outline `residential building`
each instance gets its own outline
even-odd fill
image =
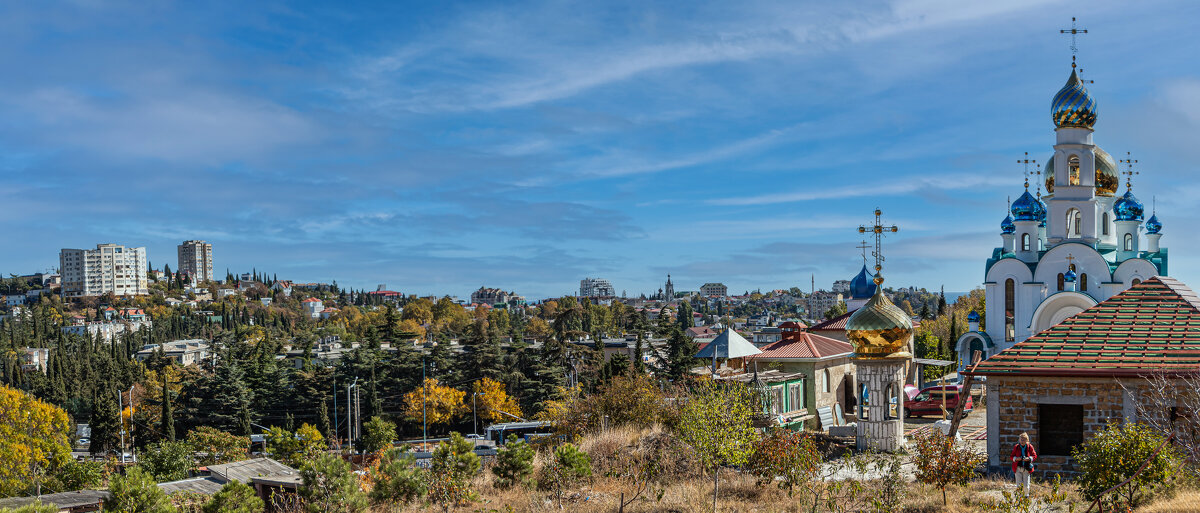
[[[844,295],[848,294],[850,289],[850,280],[835,280],[832,285],[831,291],[835,293],[840,293]]]
[[[49,358],[50,348],[40,348],[26,347],[18,350],[18,357],[22,370],[27,372],[34,371],[46,372]]]
[[[972,374],[986,377],[987,447],[990,467],[997,469],[1010,465],[1005,457],[1022,432],[1027,432],[1038,453],[1038,471],[1045,475],[1077,471],[1070,450],[1104,429],[1109,422],[1149,422],[1163,426],[1179,422],[1174,418],[1193,415],[1187,403],[1196,391],[1184,389],[1189,380],[1180,380],[1172,391],[1169,386],[1178,376],[1194,376],[1200,365],[1200,343],[1194,326],[1200,325],[1200,299],[1192,289],[1170,277],[1152,277],[1003,350],[980,363]],[[1153,397],[1156,381],[1164,384],[1164,397]]]
[[[600,278],[585,278],[580,281],[579,297],[611,297],[615,296],[615,289],[609,280]]]
[[[212,245],[203,240],[187,240],[178,246],[178,271],[185,273],[190,277],[193,283],[201,283],[205,281],[211,281],[213,277]]]
[[[497,288],[488,288],[482,287],[472,293],[470,301],[473,304],[487,305],[508,304],[510,300],[519,298],[524,299],[512,292],[506,292]]]
[[[162,344],[146,344],[134,356],[140,361],[144,361],[157,351],[161,351],[165,357],[183,366],[189,366],[204,360],[212,355],[210,342],[202,339],[190,339],[167,342]]]
[[[844,302],[844,294],[824,291],[816,291],[808,296],[807,301],[808,313],[808,317],[813,320],[821,319],[827,311],[841,303]]]
[[[86,336],[93,339],[98,337],[107,342],[111,342],[116,338],[126,333],[136,332],[143,327],[152,328],[152,321],[148,320],[133,321],[125,319],[107,322],[85,322],[81,316],[74,316],[73,324],[60,328],[65,333]]]
[[[719,283],[713,283],[712,282],[703,284],[700,288],[700,295],[707,297],[724,297],[728,296],[728,290],[725,284]]]
[[[325,309],[322,301],[318,299],[310,297],[302,302],[301,304],[306,314],[311,318],[315,319],[320,318],[321,312]]]
[[[60,267],[63,283],[62,289],[64,297],[100,296],[109,293],[119,296],[144,295],[148,293],[147,265],[147,255],[144,247],[127,247],[115,244],[99,244],[94,250],[76,249],[62,249],[60,253]]]
[[[828,408],[843,412],[854,411],[856,405],[854,381],[855,367],[850,357],[854,350],[850,343],[811,333],[798,323],[786,322],[779,325],[782,333],[780,341],[762,348],[762,353],[746,358],[748,369],[776,369],[783,373],[802,374],[811,378],[804,390],[803,406],[807,409],[810,416],[804,418],[811,428],[826,429],[830,426],[818,426],[817,408]]]

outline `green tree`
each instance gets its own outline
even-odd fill
[[[140,465],[151,475],[160,482],[185,479],[189,476],[189,472],[194,466],[195,459],[192,447],[185,442],[175,442],[165,441],[147,446],[146,450],[142,451]]]
[[[396,424],[386,420],[378,416],[374,416],[364,425],[365,431],[361,444],[363,450],[368,453],[376,453],[391,447],[396,435]]]
[[[430,468],[429,496],[431,501],[446,510],[453,506],[462,504],[470,500],[474,495],[470,487],[470,481],[481,467],[480,457],[473,452],[474,444],[456,432],[452,432],[449,440],[439,444],[433,453]]]
[[[408,446],[399,448],[388,449],[381,454],[379,463],[371,473],[375,483],[370,493],[370,498],[379,503],[399,503],[406,504],[422,497],[426,493],[427,487],[424,476],[424,472],[418,468]]]
[[[497,450],[496,463],[491,469],[492,473],[496,476],[496,486],[503,489],[519,484],[527,484],[533,472],[533,463],[535,452],[532,447],[523,440],[519,440],[515,435],[510,435],[506,443]]]
[[[667,341],[664,362],[661,368],[667,378],[673,381],[678,381],[690,376],[691,370],[699,361],[694,357],[698,350],[695,342],[680,330],[673,326],[669,333],[669,337]]]
[[[1105,429],[1072,450],[1072,455],[1081,473],[1077,482],[1084,497],[1090,501],[1100,500],[1104,511],[1135,509],[1149,500],[1156,491],[1170,486],[1182,456],[1177,448],[1169,443],[1164,446],[1165,437],[1140,422],[1110,423]],[[1134,475],[1148,459],[1147,467],[1127,484],[1105,495],[1106,491]]]
[[[802,485],[812,479],[822,463],[821,454],[812,437],[807,434],[783,429],[776,429],[756,443],[753,455],[749,461],[748,470],[758,478],[758,485],[767,484],[778,481],[779,487],[787,490],[790,497],[794,487]]]
[[[754,450],[754,442],[759,438],[753,426],[753,415],[759,402],[755,391],[739,383],[726,383],[704,382],[682,408],[679,427],[683,440],[694,449],[703,466],[713,473],[714,486],[713,493],[713,507],[715,512],[718,493],[719,469],[724,465],[741,467],[748,461]]]
[[[239,461],[247,457],[250,445],[249,437],[238,436],[207,426],[202,426],[190,431],[185,440],[191,447],[193,451],[199,455],[198,461],[199,465],[211,465]]]
[[[0,508],[0,513],[58,513],[59,509],[56,505],[41,503],[39,499],[33,503],[15,508]]]
[[[691,305],[687,300],[684,300],[679,303],[679,309],[677,317],[682,332],[694,326],[693,321],[693,317],[694,311]],[[673,298],[667,298],[668,301]]]
[[[127,513],[172,513],[176,511],[169,498],[163,490],[157,486],[155,479],[147,472],[135,466],[128,469],[126,475],[114,477],[109,486],[110,497],[103,502],[103,511]]]
[[[103,483],[105,475],[104,463],[95,461],[83,461],[72,460],[55,470],[46,488],[56,490],[80,490],[98,487]]]
[[[302,484],[299,492],[309,513],[328,513],[332,512],[355,513],[366,511],[369,505],[368,496],[362,491],[357,475],[352,472],[349,463],[337,456],[329,454],[324,454],[304,465],[301,471]]]
[[[235,480],[227,483],[202,506],[202,513],[258,513],[264,511],[265,506],[263,501],[256,494],[252,487]]]
[[[823,315],[825,319],[831,319],[847,313],[847,306],[845,302],[839,301],[838,303],[826,311],[825,311]]]
[[[315,458],[326,451],[327,445],[321,433],[313,425],[305,423],[294,434],[286,429],[275,427],[268,429],[266,433],[266,449],[274,458],[291,466],[298,467]]]
[[[591,462],[590,456],[570,442],[556,448],[550,461],[543,467],[538,480],[539,488],[553,491],[560,508],[564,490],[585,479],[592,475]]]
[[[976,468],[985,462],[985,457],[965,444],[956,444],[954,439],[947,437],[938,429],[922,433],[911,434],[914,450],[911,460],[916,469],[916,478],[918,482],[934,485],[942,491],[944,505],[947,505],[946,488],[951,485],[965,485],[975,473]]]
[[[167,373],[163,371],[162,376],[162,390],[161,395],[162,399],[161,416],[161,423],[164,437],[167,441],[174,442],[175,438],[174,420],[173,418],[171,393],[168,388]]]
[[[91,431],[91,440],[89,446],[90,453],[94,455],[102,455],[111,450],[118,450],[120,433],[120,424],[115,394],[106,390],[107,387],[100,387],[94,395],[92,414],[89,421],[89,427]]]

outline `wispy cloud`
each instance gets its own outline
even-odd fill
[[[861,183],[830,188],[816,187],[800,191],[777,193],[729,198],[716,198],[705,201],[710,204],[726,206],[749,205],[765,205],[820,200],[841,199],[861,197],[879,197],[903,195],[916,193],[926,190],[954,190],[1005,185],[1011,185],[1012,179],[1005,177],[981,176],[964,176],[960,174],[935,177],[914,177],[882,183]]]

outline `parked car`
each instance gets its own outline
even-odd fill
[[[905,401],[904,408],[905,417],[909,417],[925,415],[941,415],[943,404],[948,413],[953,411],[957,407],[961,396],[966,401],[963,411],[964,419],[973,409],[973,401],[969,393],[965,393],[961,385],[938,385],[924,388],[915,394],[910,393],[910,398]]]

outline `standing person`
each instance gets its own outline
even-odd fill
[[[1027,497],[1030,485],[1031,475],[1035,468],[1034,463],[1037,457],[1037,454],[1034,448],[1029,442],[1029,435],[1024,432],[1020,434],[1018,444],[1012,449],[1012,466],[1018,489],[1023,488],[1023,492]]]

